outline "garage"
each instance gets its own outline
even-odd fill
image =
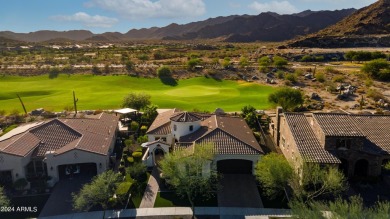
[[[62,165],[58,166],[58,169],[59,179],[67,179],[71,177],[74,177],[82,175],[85,176],[93,176],[97,175],[97,168],[96,163],[81,163],[79,164],[74,164]]]
[[[252,174],[252,161],[248,160],[236,159],[229,159],[225,160],[221,160],[217,162],[217,169],[219,173],[226,174]]]

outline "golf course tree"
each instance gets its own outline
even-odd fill
[[[266,193],[266,195],[272,198],[286,191],[287,188],[291,188],[295,199],[306,204],[318,199],[328,196],[332,196],[336,197],[346,190],[347,184],[344,175],[337,168],[328,166],[322,167],[316,163],[303,163],[302,168],[302,173],[298,174],[290,165],[283,155],[271,153],[262,157],[262,158],[257,164],[255,174],[257,179],[258,179]]]
[[[390,202],[386,201],[378,201],[374,206],[368,207],[364,206],[362,198],[358,196],[351,196],[348,201],[343,199],[339,198],[334,201],[325,202],[313,201],[307,204],[296,200],[289,203],[291,209],[293,218],[329,219],[352,218],[359,218],[363,219],[370,218],[385,219],[390,218]]]
[[[180,196],[187,198],[191,205],[192,211],[194,217],[194,212],[195,200],[199,201],[209,199],[219,187],[218,184],[217,172],[215,170],[208,168],[214,156],[214,146],[211,144],[205,144],[203,145],[197,145],[184,149],[179,149],[169,154],[160,162],[160,166],[162,173],[162,177],[176,192]]]
[[[245,106],[241,109],[241,117],[244,118],[247,123],[251,129],[255,129],[258,128],[257,121],[257,115],[256,110],[253,106],[249,105]]]
[[[157,71],[157,76],[161,78],[164,77],[171,77],[172,73],[171,69],[167,66],[162,66],[158,68]]]
[[[283,155],[275,153],[271,153],[264,156],[260,160],[257,164],[255,170],[255,174],[256,178],[261,184],[266,195],[271,198],[275,198],[285,192],[289,186],[289,184],[293,178],[293,169]]]
[[[268,98],[269,102],[277,106],[281,106],[284,110],[289,111],[293,111],[298,107],[302,105],[304,101],[302,92],[300,90],[291,88],[289,87],[282,87],[269,95]]]
[[[0,206],[1,206],[5,207],[10,206],[10,202],[8,198],[5,193],[4,188],[0,186]]]
[[[132,92],[130,93],[124,97],[122,104],[122,107],[126,107],[135,109],[139,111],[147,106],[151,104],[151,100],[150,102],[151,97],[150,95],[142,92],[140,93]]]
[[[90,183],[84,185],[78,193],[72,193],[73,201],[73,208],[78,211],[87,211],[96,206],[100,206],[105,211],[108,207],[109,200],[113,198],[118,185],[124,179],[120,173],[116,173],[111,170],[109,170],[99,175],[95,176]]]

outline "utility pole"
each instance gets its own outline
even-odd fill
[[[75,91],[73,91],[73,97],[74,107],[75,113],[74,117],[76,117],[77,113],[77,106],[78,98],[76,98],[75,93]]]
[[[26,116],[27,114],[27,112],[24,104],[21,98],[18,94],[16,94],[20,101],[22,106],[25,113]]]

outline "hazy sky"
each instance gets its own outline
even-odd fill
[[[373,3],[377,0],[0,0],[2,3],[0,9],[0,30],[8,30],[16,32],[29,32],[39,30],[63,30],[86,29],[90,30],[95,33],[110,32],[116,31],[124,33],[133,28],[139,28],[156,26],[161,27],[173,23],[183,24],[188,22],[204,20],[211,17],[224,16],[236,14],[240,15],[245,14],[255,15],[260,13],[269,11],[276,12],[280,14],[289,14],[307,10],[330,10],[350,8],[354,8],[358,9]]]

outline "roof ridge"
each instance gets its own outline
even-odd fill
[[[34,129],[32,129],[27,132],[30,132],[43,126],[55,121],[57,121],[68,128],[80,135],[81,138],[82,134],[83,133],[81,133],[74,128],[65,123],[59,119],[57,118],[55,118],[43,124],[33,128]],[[32,134],[36,135],[33,133],[32,133]]]
[[[232,137],[236,140],[244,144],[245,145],[250,147],[250,148],[262,153],[262,151],[259,151],[259,150],[255,148],[251,145],[243,141],[234,135],[230,133],[225,130],[218,127],[217,127],[210,132],[205,134],[194,141],[194,142],[200,140],[210,134],[218,130],[223,132],[228,135]]]

